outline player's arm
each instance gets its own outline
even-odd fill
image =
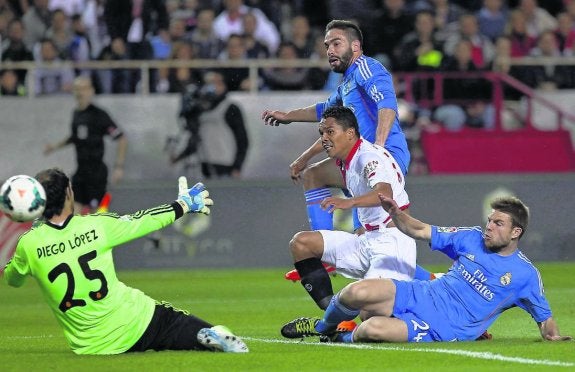
[[[555,321],[551,316],[548,319],[542,322],[537,323],[541,333],[543,339],[550,341],[563,341],[572,340],[572,337],[568,336],[561,336],[557,325]]]
[[[380,193],[378,194],[381,205],[388,213],[392,218],[397,228],[405,234],[415,239],[428,241],[431,240],[431,225],[425,223],[419,220],[414,218],[400,208],[393,199]]]
[[[396,117],[396,113],[393,109],[385,108],[380,108],[378,111],[378,123],[376,131],[376,136],[375,143],[383,147],[385,143],[390,132]]]
[[[371,191],[359,196],[348,198],[332,197],[328,197],[322,200],[321,205],[322,208],[332,212],[336,209],[349,209],[359,207],[375,207],[380,205],[379,194],[385,195],[392,199],[393,192],[390,184],[383,182],[378,182]]]
[[[25,256],[21,254],[19,249],[17,247],[13,256],[6,265],[4,269],[3,276],[4,281],[9,285],[13,287],[19,287],[23,285],[25,281],[26,277],[29,273],[30,269]]]
[[[300,179],[301,173],[307,166],[311,159],[324,151],[321,141],[321,137],[307,149],[295,160],[290,164],[290,175],[293,181],[296,182]]]
[[[44,149],[44,155],[48,155],[57,150],[66,146],[71,143],[72,143],[71,138],[72,137],[68,137],[54,144],[46,144],[45,148]]]
[[[127,138],[124,134],[118,138],[117,137],[116,143],[117,141],[116,159],[114,165],[114,169],[111,180],[112,184],[116,184],[119,180],[123,178],[124,172],[124,167],[127,149]]]
[[[261,117],[266,125],[277,126],[280,124],[288,124],[294,122],[318,122],[317,116],[316,105],[311,105],[311,106],[300,108],[285,112],[276,110],[266,110],[262,113]]]

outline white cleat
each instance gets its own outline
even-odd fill
[[[202,328],[197,335],[198,342],[207,348],[213,351],[231,352],[238,353],[245,353],[249,351],[248,347],[239,337],[234,335],[227,327],[219,325],[209,328]]]

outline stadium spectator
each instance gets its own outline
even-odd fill
[[[1,60],[4,62],[16,62],[33,61],[34,59],[32,52],[27,48],[24,42],[24,36],[25,32],[21,19],[13,19],[8,25],[8,30],[7,39],[3,41],[6,42],[2,45],[5,46],[2,51]],[[19,84],[25,84],[26,75],[28,70],[20,69],[15,71],[17,75]]]
[[[469,41],[472,48],[471,55],[472,60],[475,66],[480,69],[484,68],[489,65],[495,56],[495,47],[488,37],[480,33],[476,16],[470,13],[466,13],[461,16],[458,22],[459,28],[457,32],[455,32],[448,36],[443,46],[443,50],[446,55],[453,55],[456,47],[460,40],[465,40]]]
[[[68,67],[59,65],[62,60],[58,55],[58,50],[54,42],[50,39],[41,39],[39,46],[39,55],[36,60],[37,67],[35,75],[35,95],[47,95],[69,93],[72,88],[72,84],[74,77],[74,72]]]
[[[557,21],[548,11],[543,8],[538,6],[538,0],[520,0],[517,8],[525,17],[527,34],[536,39],[542,32],[550,30],[554,31],[557,27]]]
[[[111,39],[121,38],[125,42],[127,58],[133,60],[146,60],[152,58],[152,49],[148,37],[157,34],[158,30],[163,29],[168,29],[169,22],[164,2],[163,0],[115,0],[105,2],[104,13],[107,29]],[[135,92],[141,78],[139,69],[130,70],[130,91]]]
[[[575,68],[569,65],[565,65],[545,64],[547,65],[531,66],[530,71],[533,75],[532,79],[534,88],[548,90],[575,88]],[[536,57],[561,58],[561,53],[557,44],[557,40],[554,32],[549,30],[541,33],[538,39],[537,46],[531,50],[530,56]]]
[[[156,301],[139,290],[127,286],[117,279],[112,252],[115,247],[148,234],[170,224],[187,213],[200,213],[209,214],[212,202],[203,184],[199,183],[188,189],[187,182],[180,181],[177,199],[173,202],[123,216],[115,214],[96,214],[80,217],[74,215],[75,194],[72,189],[68,176],[57,168],[42,170],[36,177],[42,184],[48,195],[42,222],[24,234],[19,240],[14,254],[4,271],[4,282],[15,287],[22,287],[28,275],[34,277],[63,331],[70,348],[77,354],[117,354],[150,350],[204,350],[234,352],[248,352],[248,347],[236,336],[223,326],[215,327],[205,321],[166,303]],[[47,242],[61,248],[48,254],[37,254],[37,248],[46,246]],[[84,237],[81,244],[69,245],[65,242],[80,241],[79,237]],[[58,264],[48,257],[57,255]]]
[[[183,94],[187,86],[191,84],[201,85],[202,79],[201,71],[195,68],[183,67],[174,67],[170,68],[159,68],[159,80],[156,86],[156,92],[163,93],[178,93]],[[195,52],[193,47],[189,42],[183,41],[173,43],[172,52],[169,58],[173,61],[188,61],[195,58]]]
[[[272,67],[263,69],[263,77],[265,86],[272,90],[302,90],[309,89],[308,80],[309,68],[289,67]],[[298,51],[296,46],[291,42],[282,42],[279,47],[276,58],[283,61],[298,60]]]
[[[383,3],[384,8],[382,13],[374,20],[374,29],[372,35],[366,35],[366,45],[365,50],[367,54],[371,55],[388,67],[399,69],[400,67],[397,60],[395,50],[397,46],[404,36],[412,31],[414,23],[414,17],[406,11],[405,4],[405,0],[384,0]]]
[[[436,109],[433,115],[434,120],[443,124],[446,129],[453,131],[459,130],[466,126],[477,128],[484,128],[491,129],[494,124],[492,107],[484,102],[490,97],[490,86],[482,79],[475,77],[458,77],[456,78],[445,78],[443,87],[444,93],[443,98],[451,102],[441,106]],[[454,55],[449,57],[444,58],[441,69],[442,71],[463,72],[476,72],[482,70],[475,65],[473,58],[473,47],[471,42],[465,39],[461,39],[455,46]]]
[[[315,45],[315,35],[311,29],[308,18],[304,15],[296,15],[291,19],[290,26],[290,31],[288,36],[283,39],[291,42],[296,46],[299,58],[310,58],[314,51]]]
[[[48,155],[53,152],[69,145],[75,145],[77,168],[72,180],[72,186],[76,200],[75,209],[77,213],[95,212],[106,193],[108,182],[108,168],[104,162],[104,136],[110,136],[117,144],[117,148],[111,183],[116,184],[123,178],[127,144],[126,136],[106,112],[92,103],[94,91],[91,81],[88,77],[76,77],[73,87],[77,106],[72,115],[70,135],[55,144],[47,144],[43,154]]]
[[[527,25],[524,13],[516,9],[511,12],[508,21],[505,34],[511,41],[511,56],[512,58],[528,56],[532,48],[535,47],[537,40],[535,37],[529,35],[527,31]]]
[[[0,70],[0,96],[13,96],[22,97],[27,95],[26,88],[23,84],[19,82],[17,74],[15,70],[11,70]]]
[[[196,51],[196,54],[199,59],[216,59],[224,48],[224,44],[215,33],[213,24],[215,16],[214,10],[210,8],[205,8],[198,11],[197,24],[195,29],[191,32],[190,39]]]
[[[227,87],[231,91],[249,91],[251,88],[251,83],[249,77],[249,69],[246,67],[227,67],[218,69],[218,71],[224,75]],[[242,61],[247,59],[247,55],[244,38],[240,35],[233,34],[229,37],[225,48],[218,57],[218,59],[226,61]]]
[[[486,36],[494,43],[496,39],[504,34],[507,21],[509,14],[508,10],[503,0],[483,0],[483,4],[480,10],[476,14],[480,33]]]
[[[70,60],[74,62],[85,62],[91,60],[91,45],[86,33],[86,29],[81,14],[77,14],[72,16],[71,20],[72,38],[68,48],[68,55]],[[84,75],[88,76],[92,74],[89,69],[76,69],[76,75]]]
[[[531,81],[533,75],[530,71],[531,66],[511,65],[512,51],[512,42],[510,38],[506,36],[500,36],[496,41],[495,45],[496,49],[496,57],[492,63],[491,70],[495,72],[499,72],[507,74],[528,85],[533,87],[535,83]],[[504,96],[506,100],[519,100],[523,95],[517,90],[509,86],[505,85],[504,88]]]
[[[243,16],[251,11],[257,19],[257,27],[254,34],[256,39],[265,44],[271,54],[276,53],[280,40],[279,32],[277,28],[266,16],[260,9],[245,5],[243,0],[223,0],[224,8],[220,14],[218,14],[214,21],[213,28],[216,34],[222,41],[227,42],[230,36],[234,34],[242,35],[244,33],[243,26]]]
[[[50,27],[51,21],[51,15],[48,6],[48,0],[33,0],[32,7],[31,5],[21,19],[24,25],[25,32],[24,41],[28,49],[34,52],[35,45],[44,37],[46,30]]]
[[[397,55],[398,65],[402,71],[435,70],[440,66],[443,56],[442,47],[435,32],[433,13],[426,11],[419,11],[415,17],[415,30],[405,35],[401,40],[397,48]]]
[[[337,267],[339,273],[348,278],[358,280],[365,278],[387,278],[410,280],[414,278],[416,263],[416,248],[414,240],[399,232],[393,224],[388,224],[389,217],[379,205],[378,192],[394,198],[404,209],[409,208],[409,198],[405,188],[405,179],[398,165],[389,152],[379,146],[375,146],[361,138],[357,120],[352,110],[343,106],[334,106],[324,110],[319,126],[320,140],[330,159],[335,160],[345,174],[333,186],[347,189],[351,196],[347,198],[335,197],[327,197],[321,201],[320,207],[332,213],[337,209],[346,210],[357,208],[360,221],[365,231],[361,236],[351,232],[325,230],[301,231],[294,235],[289,245],[295,268],[301,277],[301,283],[320,309],[326,309],[334,294],[330,278],[321,262],[326,263]]]
[[[59,9],[53,11],[51,17],[51,22],[50,27],[46,30],[45,37],[53,40],[58,50],[59,57],[64,60],[69,59],[69,47],[71,43],[73,35],[72,32],[69,18],[63,10]]]
[[[480,335],[505,311],[516,306],[530,314],[537,324],[542,338],[548,341],[571,341],[571,336],[561,336],[544,293],[543,284],[538,270],[519,249],[519,241],[525,232],[529,221],[529,208],[515,197],[499,198],[490,203],[492,209],[483,233],[480,227],[443,227],[433,226],[418,220],[403,212],[393,199],[380,194],[381,205],[392,218],[398,229],[412,238],[429,242],[432,250],[438,250],[455,261],[450,270],[442,277],[432,281],[405,281],[389,279],[362,280],[349,284],[333,298],[322,319],[301,318],[284,325],[294,330],[301,324],[315,324],[314,331],[307,334],[328,335],[328,340],[339,342],[402,342],[473,341]],[[365,319],[353,332],[334,333],[339,323],[357,317],[362,309]]]
[[[465,13],[465,9],[452,1],[444,0],[428,0],[430,7],[425,9],[434,13],[434,21],[436,36],[439,41],[443,43],[450,34],[458,28],[458,23],[461,16]]]
[[[257,25],[258,20],[254,13],[250,11],[243,16],[243,37],[246,50],[246,54],[247,58],[252,59],[264,59],[269,57],[270,53],[268,48],[263,40],[259,40],[256,35]]]
[[[558,46],[562,56],[573,56],[575,47],[575,25],[574,21],[572,17],[568,12],[562,12],[557,15],[558,27],[555,31],[555,35],[557,40]]]
[[[114,69],[100,69],[96,71],[97,78],[95,84],[99,93],[112,94],[128,93],[132,92],[131,83],[131,73],[129,69],[118,68]],[[123,39],[118,37],[111,40],[110,44],[104,47],[99,55],[98,60],[103,61],[120,61],[129,59],[127,52],[125,43]]]

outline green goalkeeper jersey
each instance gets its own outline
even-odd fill
[[[73,351],[78,354],[113,354],[125,352],[138,341],[151,321],[155,308],[155,301],[141,291],[127,286],[118,280],[114,266],[112,251],[114,247],[150,233],[174,222],[178,205],[174,203],[122,216],[111,213],[69,217],[61,227],[45,221],[23,234],[19,239],[14,255],[5,268],[4,275],[6,282],[13,286],[22,286],[27,275],[33,276],[37,281],[46,300],[63,328],[65,336]]]

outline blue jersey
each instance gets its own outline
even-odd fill
[[[415,286],[422,286],[415,290],[425,294],[422,303],[409,310],[428,323],[439,335],[439,339],[444,341],[455,340],[474,340],[486,330],[504,310],[517,306],[528,312],[536,322],[541,322],[553,316],[546,299],[540,274],[526,256],[519,250],[508,256],[502,256],[489,250],[484,244],[483,235],[480,227],[466,228],[447,228],[432,226],[431,248],[443,252],[455,261],[447,273],[439,279],[425,282],[414,281]],[[419,307],[425,309],[420,313],[415,309]]]
[[[405,136],[399,124],[397,102],[391,75],[381,63],[372,58],[362,55],[345,71],[342,82],[326,101],[316,104],[316,110],[318,121],[326,108],[337,105],[342,105],[352,109],[358,121],[361,136],[371,142],[375,142],[378,119],[378,110],[384,108],[392,109],[396,112],[396,116],[384,146],[393,156],[401,168],[404,176],[407,172],[410,161],[410,156]]]

